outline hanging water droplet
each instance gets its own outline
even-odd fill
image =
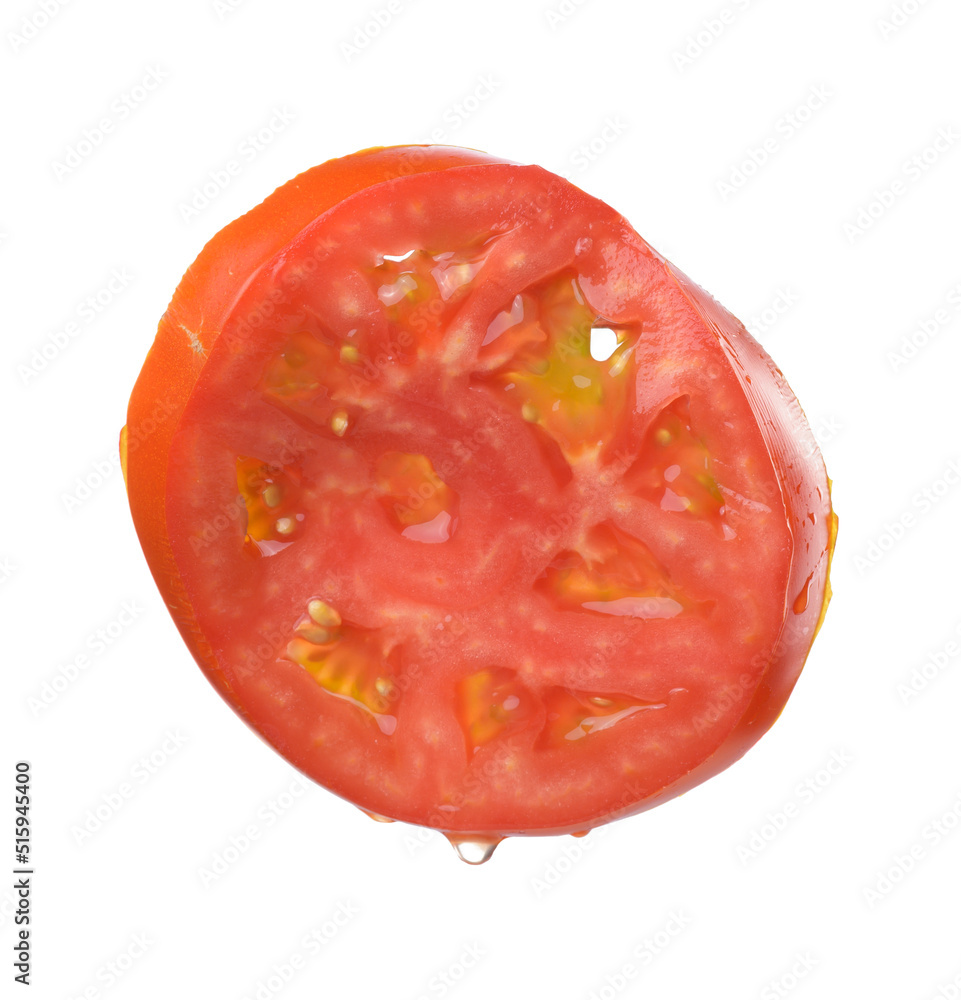
[[[394,819],[370,811],[361,808],[361,811],[371,819],[380,823],[395,823]]]
[[[486,838],[481,836],[471,837],[462,837],[452,834],[445,834],[461,860],[470,865],[481,865],[488,861],[503,838]]]

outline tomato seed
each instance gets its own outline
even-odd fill
[[[331,429],[338,437],[343,437],[348,427],[349,419],[347,412],[344,410],[338,410],[332,415],[330,423]]]
[[[342,625],[342,619],[340,614],[334,609],[324,602],[318,599],[314,599],[309,602],[307,607],[310,618],[319,625],[331,627],[336,627]]]

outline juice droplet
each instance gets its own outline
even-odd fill
[[[376,822],[383,823],[392,823],[396,821],[393,819],[364,809],[359,810]]]
[[[555,746],[580,739],[611,728],[621,721],[643,710],[667,708],[666,702],[651,702],[641,701],[631,696],[617,694],[601,695],[559,687],[547,689],[543,696],[547,714],[547,718],[539,740],[539,746]]]
[[[582,838],[588,835],[591,831],[590,829],[587,829],[574,832],[570,835],[576,838]]]
[[[798,615],[802,614],[806,609],[808,605],[810,588],[813,578],[813,571],[805,582],[800,592],[795,599],[792,608],[793,612]]]
[[[492,838],[481,836],[462,836],[455,834],[445,834],[460,859],[470,865],[481,865],[488,861],[492,856],[496,848],[503,838]]]

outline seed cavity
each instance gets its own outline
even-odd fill
[[[625,371],[637,338],[633,330],[595,326],[601,319],[591,310],[574,275],[564,274],[536,285],[513,299],[509,307],[495,314],[490,321],[474,375],[474,382],[492,391],[501,402],[514,407],[524,422],[538,427],[557,442],[566,461],[572,464],[592,456],[612,444],[622,417],[632,400],[633,386]],[[614,343],[601,361],[593,355],[606,333]]]
[[[514,669],[492,666],[468,675],[458,682],[456,692],[459,719],[464,732],[469,758],[491,741],[524,727],[537,712],[537,699],[521,680]]]
[[[710,450],[694,429],[690,409],[690,396],[684,395],[673,400],[656,415],[649,426],[636,459],[625,475],[624,484],[636,495],[653,503],[662,510],[677,513],[709,522],[720,536],[727,538],[724,497],[713,473]]]
[[[258,388],[265,400],[283,411],[303,426],[342,437],[348,428],[348,405],[361,407],[364,403],[367,382],[358,376],[354,365],[361,361],[360,350],[353,344],[336,342],[333,336],[300,331],[291,335],[285,348],[266,364]]]
[[[560,552],[550,563],[535,583],[535,589],[562,610],[579,610],[623,617],[654,619],[675,617],[693,603],[682,598],[666,570],[643,543],[606,521],[587,529],[576,548]]]
[[[416,542],[435,544],[448,541],[456,531],[459,508],[459,495],[440,478],[429,458],[424,455],[391,451],[383,453],[377,461],[375,472],[380,502],[390,521],[403,537]]]
[[[236,464],[236,483],[247,516],[243,543],[245,549],[254,555],[271,556],[281,551],[298,537],[304,516],[299,508],[300,474],[291,466],[282,467],[249,457],[238,457]]]
[[[293,637],[286,645],[286,658],[299,665],[328,693],[352,704],[373,719],[382,733],[389,735],[395,731],[397,724],[396,710],[400,697],[400,687],[395,679],[400,671],[398,653],[382,630],[366,628],[343,620],[339,612],[320,599],[314,598],[307,602],[307,612],[294,626]]]

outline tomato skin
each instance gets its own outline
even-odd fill
[[[136,450],[121,448],[132,513],[150,569],[189,648],[215,687],[242,718],[307,773],[311,773],[295,742],[236,691],[199,623],[180,572],[169,535],[167,503],[169,454],[178,425],[225,322],[261,267],[313,221],[348,198],[393,177],[469,165],[505,163],[483,154],[441,147],[402,147],[363,152],[316,167],[278,189],[269,199],[215,235],[185,275],[161,321],[157,337],[131,398],[127,424],[134,434],[161,400],[171,415],[151,435],[139,437]],[[710,757],[655,794],[630,798],[598,815],[545,826],[502,823],[495,828],[456,830],[460,834],[569,833],[654,806],[684,791],[732,764],[773,724],[794,687],[830,597],[828,574],[836,521],[831,510],[827,479],[817,449],[803,447],[811,436],[797,403],[776,367],[735,318],[628,229],[624,237],[641,246],[651,272],[641,278],[652,288],[673,284],[680,294],[678,309],[690,310],[684,321],[711,329],[730,359],[756,417],[781,486],[781,497],[794,545],[781,634],[760,683],[752,676],[753,698],[723,742]],[[397,818],[423,823],[423,815],[394,813]],[[612,300],[607,311],[614,315],[620,306]],[[429,822],[444,829],[442,815]]]
[[[830,481],[802,410],[775,363],[735,317],[702,288],[667,261],[668,271],[688,300],[695,312],[716,334],[738,364],[733,366],[756,413],[768,420],[758,419],[770,454],[776,466],[788,520],[795,543],[788,593],[796,596],[785,609],[784,627],[749,706],[717,752],[681,779],[644,802],[644,809],[653,808],[713,777],[740,759],[777,720],[798,680],[831,599],[830,569],[839,521],[831,506]],[[794,405],[785,411],[783,401],[790,400]]]

